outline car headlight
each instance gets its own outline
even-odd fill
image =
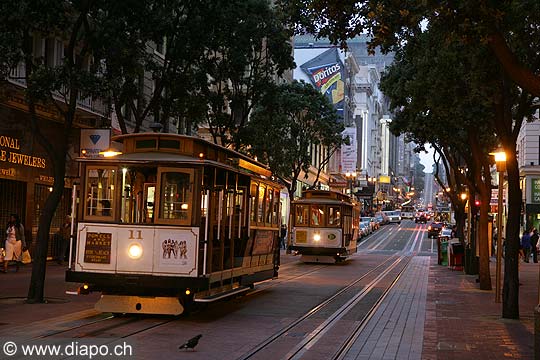
[[[313,237],[314,241],[320,241],[321,237],[319,233],[315,233]]]
[[[128,256],[133,259],[139,259],[142,255],[143,251],[142,246],[138,243],[133,243],[129,245],[128,250]]]

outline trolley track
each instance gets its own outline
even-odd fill
[[[280,341],[295,329],[305,326],[307,322],[328,309],[329,305],[341,302],[346,304],[352,300],[340,298],[357,287],[362,285],[358,284],[367,278],[376,274],[389,263],[391,264],[381,272],[386,275],[387,273],[401,262],[404,256],[392,256],[377,266],[353,281],[333,295],[308,311],[303,315],[262,342],[245,354],[240,357],[239,360],[252,359],[263,354]],[[303,345],[308,343],[327,328],[331,327],[327,320],[301,341]],[[379,280],[382,274],[378,274],[364,289],[370,289],[359,293],[361,297],[356,297],[358,301],[365,297],[373,288]],[[280,358],[291,359],[303,349],[299,349]],[[335,317],[342,317],[345,313],[342,305],[337,312],[334,312]]]
[[[325,358],[334,359],[342,359],[355,341],[387,295],[396,284],[416,253],[415,249],[422,234],[418,226],[408,239],[405,247],[398,255],[394,255],[354,281],[341,290],[265,340],[240,357],[239,360],[252,359],[278,358],[283,359],[300,359],[308,352],[316,347],[322,347],[321,351],[317,351],[318,356],[326,351]],[[363,280],[374,274],[378,274],[359,291],[345,300],[340,300],[344,303],[328,315],[323,315],[324,309],[341,296],[355,287]],[[291,342],[291,334],[304,334],[300,341]],[[323,321],[316,324],[314,318],[318,314]],[[283,348],[290,349],[285,353],[278,350]],[[332,336],[324,336],[332,329]],[[328,338],[332,339],[328,345]],[[306,328],[310,329],[303,332]]]

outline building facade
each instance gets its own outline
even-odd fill
[[[536,121],[530,122],[524,122],[517,139],[517,153],[522,193],[522,212],[523,216],[521,222],[523,228],[540,228],[540,135],[539,110],[535,115]]]

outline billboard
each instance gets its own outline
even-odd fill
[[[343,104],[345,92],[344,80],[345,76],[343,63],[341,62],[337,48],[331,48],[318,56],[301,65],[301,69],[307,74],[313,86],[318,89],[321,93],[325,94],[336,109],[339,116],[343,117]]]
[[[342,136],[349,139],[349,145],[341,145],[341,173],[350,172],[355,172],[357,168],[357,148],[356,127],[346,127],[344,131],[342,132]]]

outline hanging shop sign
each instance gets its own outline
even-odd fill
[[[81,129],[80,144],[80,155],[84,157],[96,158],[100,157],[100,153],[110,148],[111,129]]]

